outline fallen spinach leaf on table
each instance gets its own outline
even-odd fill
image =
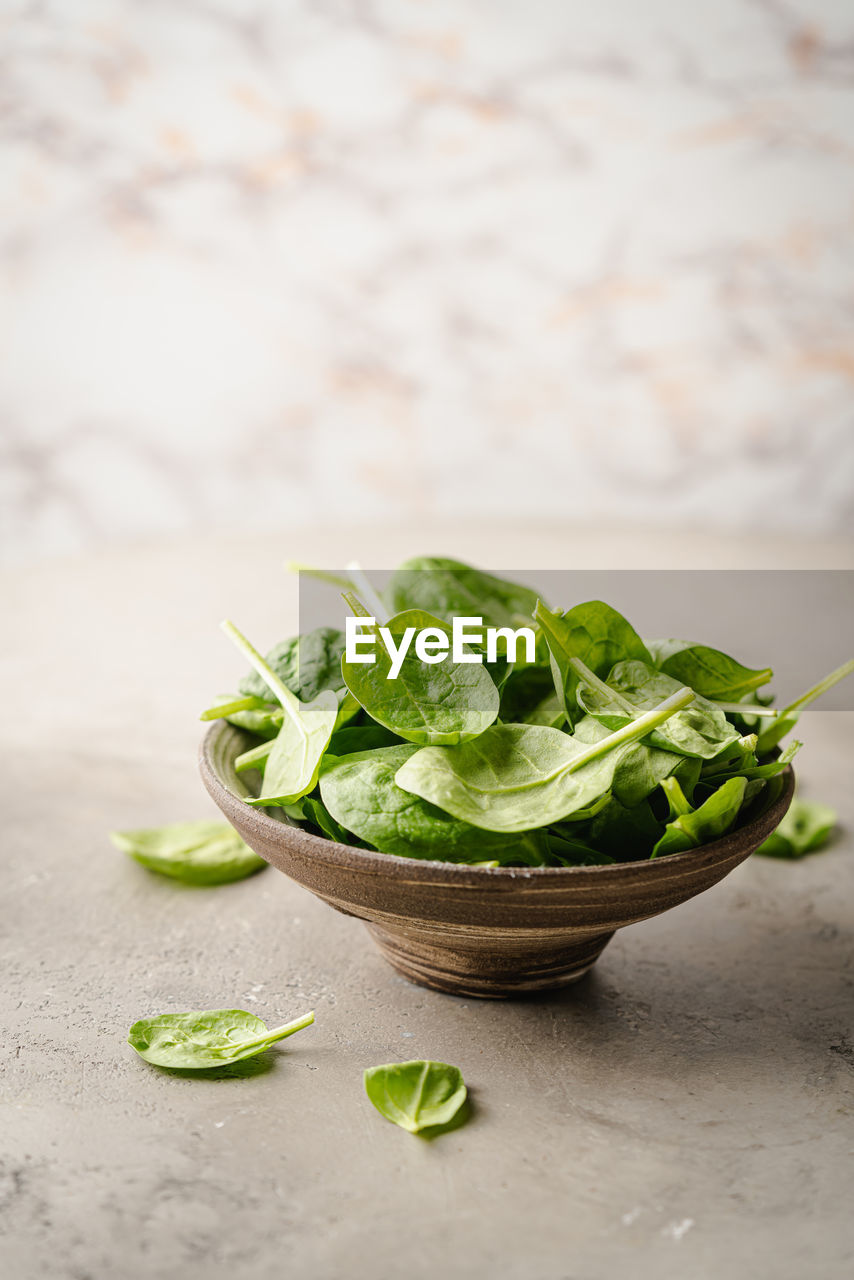
[[[109,832],[112,843],[147,869],[186,883],[198,885],[217,885],[237,881],[257,872],[269,865],[250,849],[229,824],[221,821],[203,821],[174,823],[155,828]]]
[[[140,1056],[153,1065],[175,1069],[202,1070],[229,1064],[260,1053],[275,1043],[314,1023],[314,1013],[311,1012],[271,1031],[260,1018],[241,1010],[229,1009],[178,1013],[166,1013],[137,1021],[129,1031],[128,1042]]]
[[[374,1106],[386,1119],[414,1134],[426,1129],[446,1125],[456,1116],[466,1099],[467,1091],[461,1072],[457,1067],[445,1063],[425,1060],[415,1060],[383,1065],[365,1069],[364,1082],[367,1095]]]
[[[826,845],[838,819],[837,811],[826,805],[818,802],[803,800],[796,797],[778,826],[756,851],[757,854],[776,858],[795,859],[820,849]]]

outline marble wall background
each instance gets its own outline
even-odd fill
[[[0,165],[2,533],[7,555],[39,555],[126,536],[210,527],[261,527],[322,519],[329,510],[366,520],[490,518],[825,532],[850,530],[854,491],[854,6],[838,0],[370,0],[0,0]]]

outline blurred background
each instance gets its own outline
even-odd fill
[[[570,522],[585,527],[848,538],[854,504],[854,7],[846,0],[600,0],[87,0],[21,3],[0,2],[2,255],[0,402],[3,556],[15,562],[130,540],[338,524]]]

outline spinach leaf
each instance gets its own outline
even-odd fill
[[[588,828],[590,841],[598,849],[621,861],[648,858],[664,831],[663,825],[656,818],[648,799],[629,807],[612,795],[606,806],[591,820]]]
[[[551,666],[556,690],[564,705],[570,725],[575,720],[578,673],[570,661],[574,658],[580,659],[597,677],[604,678],[619,661],[634,659],[650,663],[651,658],[642,640],[624,617],[604,602],[594,600],[577,605],[565,613],[550,610],[538,600],[533,615],[543,632],[550,652]]]
[[[240,773],[253,769],[257,769],[263,773],[268,758],[272,750],[273,741],[267,740],[242,753],[235,758],[234,764],[235,772]]]
[[[609,865],[615,863],[615,858],[599,850],[576,835],[564,834],[559,826],[547,829],[546,836],[551,860],[559,865],[566,866]],[[564,824],[568,829],[570,824]]]
[[[313,796],[307,796],[300,801],[301,811],[300,815],[301,819],[315,826],[322,835],[334,842],[348,844],[357,842],[333,817],[321,800]]]
[[[252,696],[230,695],[221,695],[215,701],[213,705],[201,713],[200,717],[201,721],[210,721],[231,716],[241,712],[262,710],[266,710],[267,704],[263,698]]]
[[[504,723],[529,723],[544,724],[560,727],[565,721],[563,699],[557,697],[552,676],[549,668],[530,665],[511,672],[501,689],[499,716]]]
[[[388,1120],[414,1134],[426,1129],[449,1124],[459,1112],[466,1099],[467,1091],[461,1072],[456,1066],[434,1061],[416,1060],[367,1068],[364,1073],[364,1084],[367,1095],[374,1107]]]
[[[165,1068],[201,1070],[224,1065],[261,1053],[273,1044],[310,1025],[315,1020],[313,1011],[274,1030],[269,1030],[262,1020],[245,1011],[229,1009],[163,1014],[137,1021],[130,1029],[128,1043],[149,1063]]]
[[[651,709],[683,686],[666,674],[641,661],[624,661],[616,664],[604,683],[578,659],[570,659],[570,665],[578,677],[576,692],[578,704],[612,730],[619,728],[643,712]],[[696,694],[693,701],[649,736],[649,743],[666,750],[703,759],[712,759],[740,737],[739,733],[727,720],[724,712],[713,703]]]
[[[231,622],[222,623],[223,629],[263,678],[285,712],[283,724],[266,760],[262,788],[258,797],[246,802],[255,805],[288,805],[312,791],[317,782],[321,761],[338,718],[338,698],[330,688],[320,692],[312,702],[301,702],[267,665],[260,655]]]
[[[671,821],[667,823],[664,833],[655,845],[651,857],[657,857],[686,851],[723,836],[734,824],[741,807],[747,784],[745,778],[731,778],[714,791],[700,807],[693,810],[675,779],[671,778],[661,783],[671,807]]]
[[[545,726],[493,725],[473,741],[452,747],[425,747],[401,765],[394,777],[398,787],[417,795],[465,821],[492,831],[517,832],[549,826],[591,805],[609,791],[621,752],[684,706],[694,695],[685,689],[629,725],[593,744],[585,744],[558,730]]]
[[[770,680],[774,674],[770,668],[754,669],[745,666],[721,651],[704,645],[670,639],[646,641],[656,667],[709,700],[738,702]]]
[[[618,801],[628,807],[636,806],[652,793],[664,778],[676,774],[689,789],[694,785],[699,774],[700,761],[650,745],[652,733],[642,741],[637,741],[622,750],[616,763],[611,783],[611,792]],[[590,744],[605,741],[610,735],[610,731],[593,716],[585,715],[577,722],[572,736],[577,742]]]
[[[822,848],[826,845],[838,819],[836,811],[824,804],[802,800],[796,797],[778,826],[756,851],[759,855],[787,859],[795,859]]]
[[[383,726],[375,723],[350,725],[336,730],[333,734],[328,749],[329,755],[339,757],[384,747],[401,745],[402,739]]]
[[[420,749],[414,744],[404,744],[351,755],[338,759],[326,757],[320,780],[321,797],[330,814],[344,827],[382,852],[405,857],[472,863],[491,860],[501,863],[543,864],[545,860],[543,843],[535,832],[523,836],[498,834],[453,817],[442,809],[396,786],[395,772]]]
[[[854,659],[851,659],[832,672],[779,712],[777,719],[759,731],[757,749],[757,755],[764,755],[780,742],[783,737],[794,727],[805,708],[841,680],[854,672]]]
[[[795,739],[781,753],[777,758],[759,764],[754,753],[747,752],[742,759],[734,759],[718,767],[718,760],[703,769],[700,779],[700,785],[717,785],[722,778],[741,777],[749,781],[764,780],[774,777],[783,772],[803,745]]]
[[[275,645],[265,657],[265,662],[282,683],[303,701],[311,701],[326,689],[335,691],[343,689],[344,683],[341,673],[341,660],[345,647],[345,634],[336,628],[322,627],[302,635],[291,637]],[[255,696],[263,700],[269,699],[269,687],[265,679],[254,668],[239,683],[240,694]]]
[[[353,696],[374,720],[408,741],[427,744],[456,744],[477,736],[497,718],[500,694],[482,663],[456,663],[449,657],[437,664],[423,663],[410,647],[403,659],[398,675],[391,680],[392,657],[377,633],[376,660],[365,664],[341,661],[344,679]],[[416,633],[429,627],[447,633],[447,623],[421,610],[407,610],[392,617],[386,626],[397,647],[410,627]]]
[[[229,824],[219,821],[204,820],[168,824],[162,827],[109,832],[112,843],[147,869],[189,884],[202,885],[216,885],[238,881],[261,870],[268,864],[248,847]]]
[[[283,722],[284,712],[280,706],[270,701],[265,702],[260,699],[253,699],[254,708],[236,711],[228,709],[228,704],[233,704],[244,700],[237,695],[230,694],[217,697],[211,707],[201,714],[200,719],[205,720],[220,718],[215,714],[220,707],[222,717],[235,726],[267,739],[275,738]]]
[[[455,616],[482,616],[485,626],[516,627],[529,624],[538,597],[536,592],[524,586],[482,571],[457,560],[438,557],[416,557],[406,562],[396,570],[390,582],[389,595],[395,612],[416,609],[450,620]]]

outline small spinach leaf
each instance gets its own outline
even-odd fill
[[[456,1116],[466,1099],[467,1091],[460,1069],[452,1065],[434,1061],[417,1060],[383,1065],[365,1069],[364,1084],[367,1095],[374,1107],[388,1120],[414,1134],[428,1128],[446,1125]]]
[[[796,859],[818,850],[826,845],[838,819],[836,811],[829,806],[816,802],[807,801],[796,797],[778,826],[755,852],[765,856],[788,859]]]
[[[268,864],[250,849],[227,822],[205,820],[169,824],[155,828],[110,832],[110,839],[116,847],[150,870],[186,883],[201,885],[216,885],[238,881],[261,870]]]
[[[238,695],[231,694],[218,696],[212,705],[200,718],[205,719],[216,718],[213,713],[221,706],[226,708],[222,718],[236,726],[266,739],[274,739],[278,733],[284,720],[284,713],[281,707],[271,701],[264,702],[260,699],[254,700],[258,704],[256,708],[238,711],[229,711],[226,704],[239,701]]]
[[[271,1031],[262,1020],[245,1011],[230,1009],[163,1014],[137,1021],[130,1029],[127,1042],[149,1063],[165,1068],[200,1070],[231,1063],[262,1052],[273,1044],[310,1025],[315,1020],[313,1011]]]
[[[671,818],[651,854],[652,858],[686,851],[723,836],[734,824],[741,807],[747,784],[745,778],[732,778],[718,787],[699,808],[693,810],[675,779],[671,778],[661,783],[671,807]]]
[[[640,661],[625,661],[615,664],[606,682],[601,680],[578,659],[569,659],[578,677],[576,695],[579,705],[612,730],[619,728],[643,712],[651,709],[683,686],[671,677]],[[724,712],[713,703],[695,693],[694,701],[649,735],[649,743],[665,750],[702,759],[714,758],[739,738],[738,732],[727,720]]]
[[[709,700],[737,702],[769,681],[773,675],[771,668],[753,669],[745,666],[720,650],[704,645],[670,639],[646,641],[656,667]]]
[[[576,690],[578,675],[570,660],[578,658],[597,676],[604,678],[619,661],[634,659],[649,663],[651,658],[642,640],[624,617],[604,602],[594,600],[577,605],[565,613],[550,610],[538,600],[533,616],[543,631],[550,651],[551,666],[556,690],[564,705],[570,725],[576,717]]]
[[[408,741],[424,744],[456,744],[477,736],[497,718],[500,694],[481,662],[457,663],[449,656],[435,665],[422,662],[410,646],[395,678],[389,678],[393,661],[378,632],[374,661],[369,663],[341,662],[344,680],[355,698],[374,720]],[[407,631],[412,635],[429,627],[447,633],[447,623],[421,610],[407,610],[392,617],[386,625],[395,645],[399,647]]]
[[[341,673],[341,660],[345,647],[345,634],[336,628],[322,627],[299,636],[291,637],[275,645],[263,659],[281,682],[303,701],[311,701],[321,692],[328,689],[342,690],[344,683]],[[242,694],[269,699],[269,687],[265,679],[253,668],[240,682],[239,689]]]
[[[265,765],[262,789],[258,797],[246,802],[256,805],[288,805],[309,793],[316,785],[321,761],[338,718],[338,698],[330,688],[320,692],[313,701],[303,702],[284,684],[231,622],[223,622],[223,629],[263,678],[270,690],[279,701],[285,713],[283,724],[273,744]]]

